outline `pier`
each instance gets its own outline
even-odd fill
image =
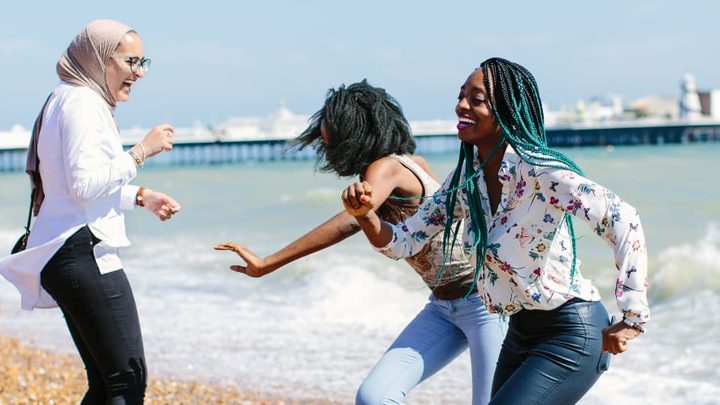
[[[548,128],[546,132],[549,144],[554,147],[571,147],[679,144],[698,142],[720,142],[720,123],[697,124],[641,125]],[[232,164],[253,161],[260,162],[284,160],[307,160],[316,158],[312,146],[299,151],[286,139],[268,139],[264,140],[214,140],[191,142],[176,142],[172,152],[160,154],[147,162],[147,166],[170,166]],[[417,154],[427,155],[451,153],[458,150],[459,144],[455,133],[416,135]],[[26,156],[26,148],[0,148],[0,172],[24,171]]]
[[[694,125],[685,124],[647,125],[628,125],[598,126],[586,128],[578,127],[570,127],[546,129],[546,133],[549,145],[556,147],[607,146],[645,145],[680,144],[696,142],[713,142],[720,141],[720,123],[707,123]]]

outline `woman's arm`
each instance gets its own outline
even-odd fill
[[[625,316],[623,320],[603,330],[603,350],[615,354],[625,352],[628,342],[641,334],[644,329],[642,325],[649,319],[650,313],[647,298],[647,254],[645,238],[637,210],[606,188],[568,170],[549,169],[544,171],[544,175],[539,176],[540,188],[545,194],[545,203],[569,213],[586,224],[612,248],[618,273],[615,291],[618,306]]]
[[[545,203],[569,213],[586,224],[612,248],[618,273],[615,293],[619,307],[627,318],[636,323],[644,323],[650,316],[647,299],[647,256],[646,243],[642,226],[636,209],[606,188],[584,177],[567,170],[549,169],[537,178],[545,195]]]
[[[247,265],[230,265],[231,270],[242,273],[252,277],[261,277],[274,271],[287,264],[337,243],[356,233],[359,229],[356,221],[344,211],[339,213],[301,237],[274,253],[264,258],[258,256],[250,249],[234,242],[228,242],[216,245],[214,250],[227,250],[235,252],[245,261]]]
[[[137,175],[137,167],[143,163],[145,159],[163,151],[172,149],[172,135],[175,129],[169,124],[160,125],[152,129],[140,143],[131,148],[132,153],[116,153],[122,150],[112,117],[104,104],[95,95],[84,89],[76,89],[63,103],[59,122],[67,185],[74,198],[80,202],[87,202],[120,191],[120,208],[125,210],[133,208],[138,186],[129,186],[129,182]]]
[[[370,242],[379,251],[389,257],[399,259],[410,257],[416,254],[433,237],[444,230],[448,220],[445,204],[449,194],[458,191],[448,189],[453,175],[451,171],[444,183],[432,197],[425,199],[415,214],[404,221],[395,225],[383,221],[372,211],[376,205],[373,187],[366,182],[353,184],[344,190],[342,196],[343,203],[347,212],[355,217]],[[462,219],[465,215],[461,198],[461,193],[458,193],[458,200],[453,212],[452,223]]]
[[[94,94],[87,94],[78,88],[63,102],[59,123],[67,186],[74,199],[82,203],[115,193],[122,187],[128,184],[136,175],[136,165],[132,157],[126,153],[117,154],[113,152],[115,146],[111,139],[118,135],[105,133],[112,130],[108,121],[111,118],[106,106],[102,105]],[[120,201],[133,201],[133,189]]]
[[[287,264],[338,243],[359,231],[358,222],[346,212],[342,211],[301,237],[274,253],[264,258],[260,257],[247,247],[233,242],[228,242],[216,245],[213,249],[220,250],[229,250],[235,252],[245,261],[247,265],[234,265],[230,267],[232,270],[243,273],[252,277],[260,277],[270,273]],[[412,187],[406,184],[414,179],[420,191],[422,187],[409,171],[403,169],[399,163],[393,159],[381,159],[372,163],[364,175],[378,189],[377,197],[381,205],[395,189]]]

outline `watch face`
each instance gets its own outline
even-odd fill
[[[135,204],[138,206],[142,207],[144,206],[143,199],[144,188],[141,187],[138,191],[135,197]]]

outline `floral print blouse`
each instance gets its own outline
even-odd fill
[[[551,310],[576,297],[588,301],[600,301],[598,290],[580,272],[580,259],[576,263],[576,271],[572,273],[573,253],[572,244],[564,214],[569,213],[577,220],[584,222],[599,236],[607,242],[613,251],[618,275],[615,292],[619,308],[630,321],[644,323],[650,317],[647,299],[647,256],[645,240],[639,217],[635,209],[609,190],[569,170],[536,166],[523,160],[508,145],[498,174],[502,187],[501,199],[495,214],[491,214],[486,185],[482,172],[475,180],[480,194],[488,228],[488,242],[484,266],[479,273],[478,288],[489,311],[509,316],[523,309]],[[403,222],[392,226],[394,235],[388,245],[376,249],[387,256],[397,259],[411,256],[436,234],[443,231],[447,216],[445,202],[452,172],[438,191],[421,205],[416,214]],[[453,216],[458,220],[470,217],[466,190],[461,188]],[[463,245],[474,265],[477,259],[470,226],[467,222],[463,228]]]

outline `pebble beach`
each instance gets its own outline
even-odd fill
[[[16,338],[0,336],[0,404],[77,404],[81,400],[86,388],[83,366],[78,356],[56,353],[23,344]],[[246,391],[241,392],[235,388],[198,381],[181,381],[151,377],[146,392],[145,404],[234,404],[245,405],[326,404],[331,402],[321,400],[313,401],[301,401],[285,398],[267,398],[260,394]]]

